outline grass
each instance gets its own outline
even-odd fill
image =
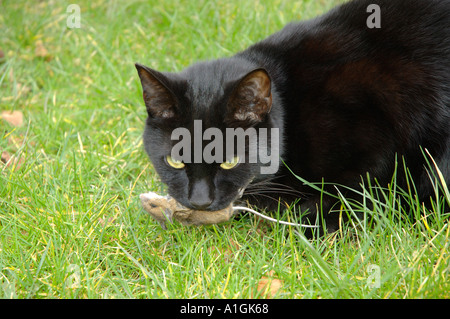
[[[141,137],[146,115],[134,62],[140,62],[160,70],[177,71],[197,60],[228,56],[278,30],[290,20],[310,18],[326,10],[340,1],[174,1],[78,1],[81,11],[81,29],[70,29],[66,27],[68,1],[1,1],[0,6],[0,48],[4,53],[0,68],[0,111],[20,110],[24,116],[24,125],[15,127],[0,119],[0,150],[12,156],[8,166],[0,164],[0,298],[249,298],[265,294],[256,288],[266,276],[279,283],[277,289],[266,289],[266,296],[280,298],[450,298],[448,213],[441,210],[445,190],[437,175],[437,196],[435,209],[430,211],[415,203],[413,187],[401,193],[393,183],[389,189],[365,185],[366,205],[349,202],[342,196],[339,213],[352,215],[358,211],[373,217],[373,222],[353,220],[336,233],[308,242],[295,229],[278,225],[268,226],[251,216],[220,225],[204,227],[185,227],[175,224],[164,231],[141,210],[138,194],[150,190],[162,192],[163,188],[143,151]],[[411,201],[417,221],[402,217],[399,201]]]

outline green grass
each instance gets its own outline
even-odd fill
[[[2,1],[0,5],[0,47],[5,56],[0,64],[0,111],[16,110],[24,113],[24,126],[15,127],[0,119],[0,150],[18,159],[17,165],[0,165],[0,298],[247,298],[257,295],[256,287],[263,276],[270,274],[282,282],[275,298],[450,298],[448,214],[440,209],[444,191],[441,182],[434,212],[413,204],[413,213],[420,218],[415,222],[400,216],[399,201],[415,202],[413,186],[403,194],[395,188],[366,187],[366,206],[341,199],[340,213],[352,215],[358,210],[374,217],[373,223],[354,220],[339,232],[308,242],[292,228],[264,224],[251,216],[220,225],[204,227],[185,227],[175,224],[164,231],[141,210],[138,194],[151,190],[160,192],[164,189],[143,151],[141,139],[146,113],[142,100],[139,81],[133,63],[140,62],[160,70],[177,71],[197,60],[228,56],[278,30],[288,21],[316,16],[341,1],[176,1],[151,1],[77,1],[81,9],[81,29],[68,29],[66,8],[71,2]],[[373,264],[380,270],[380,285],[370,286]],[[35,51],[39,39],[49,53],[40,58]]]

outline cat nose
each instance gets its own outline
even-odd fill
[[[200,180],[195,182],[194,182],[191,189],[191,194],[189,200],[189,201],[191,205],[194,209],[203,210],[207,209],[211,204],[213,201],[209,194],[210,193],[208,184],[207,184],[206,180]]]
[[[205,210],[209,207],[212,202],[212,200],[208,200],[210,199],[203,201],[196,201],[190,200],[190,203],[193,208],[199,210]]]

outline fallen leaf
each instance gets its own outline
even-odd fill
[[[104,218],[100,218],[98,219],[99,223],[102,227],[108,226],[108,224],[112,224],[115,219],[115,217],[111,217],[107,218],[106,217]]]
[[[16,135],[12,132],[9,134],[7,134],[7,141],[8,145],[12,147],[13,150],[18,150],[24,142],[24,136],[21,134]],[[34,145],[34,142],[31,143],[29,143]]]
[[[17,127],[18,126],[22,126],[23,124],[23,113],[20,111],[11,111],[13,112],[7,111],[3,111],[1,114],[1,118],[10,124]]]
[[[3,151],[1,155],[1,162],[5,163],[5,164],[10,160],[11,156],[8,152],[4,151]]]
[[[239,251],[240,247],[233,239],[229,239],[229,245],[228,247],[220,248],[222,247],[212,246],[208,247],[207,252],[213,256],[214,258],[218,258],[222,259],[226,261],[231,261],[238,251]]]
[[[8,133],[5,129],[5,134],[4,138],[6,138],[8,146],[8,151],[4,150],[0,150],[1,154],[1,159],[0,164],[4,163],[6,167],[16,170],[22,166],[25,161],[25,157],[22,152],[17,152],[26,142],[22,134],[17,134],[14,129],[13,131]],[[33,142],[29,142],[28,144],[33,146],[36,144]],[[0,118],[4,116],[3,112],[0,116]],[[9,114],[11,112],[5,112]]]
[[[13,155],[10,155],[8,152],[4,151],[3,151],[1,155],[1,162],[2,162],[7,166],[5,167],[10,167],[12,166],[14,170],[18,169],[19,168],[23,165],[24,161],[25,160],[21,157],[18,158]]]
[[[217,259],[223,259],[229,261],[227,260],[231,259],[232,253],[232,251],[228,249],[221,248],[216,246],[211,246],[207,248],[207,253]]]
[[[281,288],[283,283],[282,280],[278,279],[279,278],[274,278],[274,273],[275,272],[271,271],[267,274],[270,277],[262,276],[258,283],[256,290],[257,290],[257,296],[259,296],[268,299],[273,298]],[[253,294],[252,297],[253,299]]]
[[[3,51],[3,50],[0,49],[0,62],[2,62],[3,58],[4,60],[5,55]]]
[[[16,83],[16,89],[18,93],[16,94],[19,96],[24,96],[31,92],[31,88],[26,85],[20,83]]]
[[[52,57],[51,56],[41,40],[37,40],[35,44],[35,56],[38,57],[45,59],[47,61],[51,60]]]

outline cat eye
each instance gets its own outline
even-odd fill
[[[185,167],[185,164],[181,161],[173,159],[170,155],[167,155],[165,158],[167,164],[172,167],[176,169],[181,169]]]
[[[220,164],[220,166],[222,169],[226,169],[226,170],[234,168],[239,162],[239,158],[240,157],[236,156],[235,157]]]

